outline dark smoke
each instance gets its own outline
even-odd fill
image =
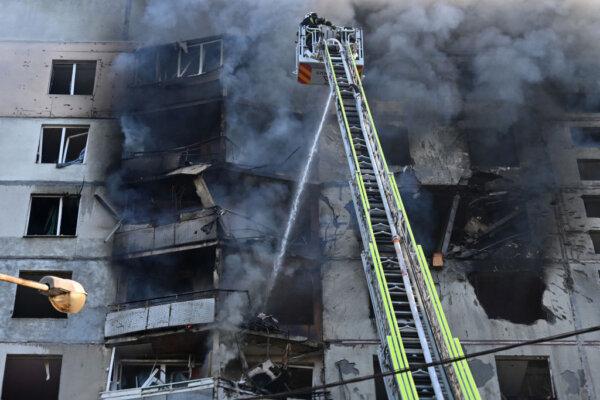
[[[567,107],[598,107],[595,94],[599,91],[600,71],[597,67],[600,51],[600,3],[596,1],[474,1],[398,1],[387,0],[351,1],[267,1],[149,0],[140,21],[131,28],[132,39],[139,40],[141,47],[218,34],[226,36],[225,63],[221,77],[228,93],[225,99],[227,135],[242,148],[236,159],[241,164],[286,171],[293,175],[305,158],[308,143],[326,93],[326,88],[299,86],[293,77],[295,37],[298,22],[306,12],[313,10],[340,25],[359,25],[365,29],[366,72],[365,83],[371,100],[391,101],[409,130],[420,132],[436,126],[452,125],[459,120],[475,125],[492,126],[495,132],[506,132],[516,126],[532,130],[549,116]],[[225,261],[242,266],[248,275],[258,279],[247,279],[254,292],[259,292],[264,271],[250,260],[230,259]],[[123,118],[123,128],[128,146],[134,148],[145,129]],[[277,227],[283,211],[260,213],[261,224]],[[260,187],[261,192],[247,198],[259,207],[261,196],[275,198],[279,194]],[[252,258],[272,259],[271,247],[267,246]],[[128,57],[123,57],[122,64],[128,65]]]

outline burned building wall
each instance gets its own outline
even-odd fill
[[[386,132],[406,128],[407,140],[391,141],[388,147],[409,146],[410,163],[404,148],[395,168],[405,196],[414,196],[415,211],[409,211],[413,223],[425,227],[419,241],[437,251],[440,228],[450,198],[457,192],[470,191],[472,175],[483,172],[514,181],[508,190],[524,194],[519,201],[521,219],[528,222],[527,241],[506,240],[501,246],[487,249],[480,237],[485,230],[513,211],[502,207],[488,221],[472,219],[475,235],[453,235],[457,249],[436,275],[453,332],[464,339],[468,351],[486,348],[496,344],[580,327],[595,318],[597,283],[597,222],[586,215],[582,196],[597,195],[594,182],[577,182],[577,160],[595,160],[594,135],[585,140],[586,146],[572,146],[569,127],[557,134],[553,127],[562,106],[570,109],[582,104],[587,112],[598,107],[590,92],[597,76],[595,32],[586,29],[597,10],[573,2],[518,5],[486,1],[467,9],[457,2],[412,4],[394,3],[356,5],[321,2],[317,11],[342,24],[358,22],[367,28],[369,62],[365,82],[374,107],[383,110],[380,100],[391,101],[387,116],[375,116],[385,138]],[[294,30],[306,4],[272,9],[245,3],[123,1],[99,13],[99,2],[92,2],[76,19],[64,9],[72,3],[62,3],[35,14],[38,23],[24,24],[12,20],[2,25],[3,37],[24,39],[41,36],[62,40],[137,40],[136,48],[156,44],[177,48],[176,42],[223,32],[234,36],[230,62],[224,66],[225,92],[216,90],[226,103],[224,125],[238,130],[237,143],[246,152],[238,161],[253,167],[268,165],[260,173],[285,170],[288,180],[303,159],[325,89],[297,87],[292,75]],[[335,122],[321,142],[320,192],[317,196],[322,252],[323,340],[329,345],[323,366],[314,360],[315,369],[323,367],[326,382],[370,372],[377,344],[368,309],[368,296],[358,254],[357,235],[347,185],[347,171]],[[10,215],[27,215],[25,207],[31,191],[52,187],[51,194],[81,194],[80,209],[94,227],[82,225],[77,238],[21,238],[26,222],[4,225],[5,243],[16,251],[11,257],[30,263],[28,256],[77,259],[82,254],[99,258],[94,278],[110,280],[106,258],[111,246],[102,242],[115,226],[114,216],[96,202],[96,181],[102,181],[104,172],[72,165],[57,170],[42,164],[33,179],[13,152],[6,168],[5,197],[12,206]],[[13,123],[14,117],[53,117],[78,118],[77,124],[90,124],[90,147],[98,128],[112,133],[114,121],[86,121],[96,117],[109,117],[113,98],[120,95],[121,77],[105,69],[112,55],[96,59],[101,78],[116,82],[114,96],[98,93],[90,97],[13,96],[34,87],[45,94],[53,62],[48,56],[7,66],[13,76],[28,76],[28,85],[5,91],[9,148],[30,153],[33,164],[39,131],[29,130],[37,120]],[[529,347],[513,355],[548,356],[559,398],[595,397],[593,376],[588,367],[599,361],[592,337],[545,347]],[[526,318],[514,318],[508,306],[498,314],[492,293],[504,293],[509,281],[522,274],[536,287],[534,314]],[[493,358],[473,364],[486,396],[497,397],[500,391]],[[342,398],[373,395],[375,389],[367,383],[336,391],[333,397]],[[201,87],[190,86],[181,90],[159,86],[143,92],[172,99]],[[195,132],[185,131],[181,138],[170,137],[163,127],[157,136],[170,146],[193,143]],[[113,53],[110,44],[62,44],[49,50],[72,46],[83,54],[88,50]],[[594,127],[597,115],[568,116],[566,126]],[[28,2],[10,2],[6,15],[25,13],[36,6]],[[4,60],[31,51],[23,46],[8,43]],[[110,135],[105,156],[113,158],[117,140]],[[515,142],[515,154],[501,142],[510,131]],[[509,304],[519,303],[524,290],[515,290]],[[459,219],[455,229],[462,232],[471,218]],[[90,153],[85,167],[103,164]],[[81,58],[72,54],[60,57],[59,64]],[[87,264],[72,268],[75,276],[88,269]],[[244,121],[260,122],[246,131]],[[188,108],[191,114],[203,107],[199,103]],[[115,288],[95,295],[111,297]],[[307,110],[314,115],[298,116],[298,110]],[[39,77],[25,72],[40,68]],[[465,58],[470,71],[460,71]],[[255,112],[238,112],[244,105]],[[507,238],[497,229],[495,239]],[[76,243],[73,247],[61,245],[68,240]],[[18,169],[18,181],[9,174]],[[165,118],[177,111],[160,112]],[[44,182],[31,184],[39,175]],[[556,95],[566,90],[576,95]],[[263,103],[272,106],[263,114]],[[94,336],[99,321],[93,320]],[[54,261],[48,268],[60,269]],[[462,254],[475,249],[476,255]]]

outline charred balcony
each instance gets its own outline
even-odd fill
[[[217,304],[231,296],[243,296],[242,300],[248,303],[248,295],[244,292],[218,290],[217,272],[220,267],[220,249],[214,246],[172,253],[119,260],[117,265],[118,283],[116,298],[117,303],[109,307],[105,328],[105,338],[112,338],[133,335],[136,341],[150,332],[171,333],[187,327],[206,326],[215,322],[218,309]]]
[[[218,101],[204,104],[173,108],[150,112],[127,114],[121,118],[121,125],[125,139],[121,168],[123,177],[129,181],[148,179],[164,173],[170,172],[177,168],[204,163],[220,163],[231,159],[234,149],[234,145],[224,134],[223,102]]]
[[[113,255],[117,258],[130,258],[143,257],[189,250],[197,248],[201,248],[215,245],[218,238],[217,228],[219,215],[218,209],[213,208],[209,209],[200,209],[179,214],[176,221],[163,220],[162,222],[142,224],[124,224],[114,236]]]
[[[125,343],[112,348],[111,362],[108,366],[108,377],[104,391],[100,395],[100,399],[139,399],[192,398],[227,398],[234,394],[250,394],[246,392],[234,391],[235,387],[232,382],[217,377],[219,372],[212,368],[211,348],[217,344],[209,332],[185,332],[175,335],[150,337],[135,343]]]
[[[249,297],[246,291],[209,289],[141,300],[117,304],[110,306],[110,310],[107,314],[104,333],[108,343],[118,343],[134,341],[144,342],[147,338],[168,335],[178,335],[203,331],[211,328],[219,320],[218,313],[219,303],[224,302],[235,301],[242,308],[249,308]]]
[[[271,247],[269,252],[275,252],[286,223],[296,182],[274,174],[259,174],[255,170],[228,164],[216,165],[198,164],[176,169],[161,175],[152,175],[148,178],[126,182],[119,195],[122,204],[121,227],[115,232],[113,253],[116,258],[131,258],[170,253],[193,248],[212,246],[225,239],[234,246],[243,246],[258,242]],[[309,184],[300,207],[300,213],[291,235],[289,252],[290,256],[316,259],[320,253],[318,209],[316,198],[319,192],[316,184]]]
[[[132,112],[144,110],[155,110],[185,104],[198,104],[216,100],[223,97],[223,89],[221,79],[221,68],[223,64],[224,52],[223,39],[219,36],[204,38],[141,48],[132,55],[133,80],[130,85],[130,95],[125,101],[125,107]]]

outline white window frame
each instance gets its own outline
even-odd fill
[[[64,150],[63,150],[61,163],[65,164],[66,160],[66,156],[68,152],[68,150],[69,144],[71,139],[77,137],[86,136],[86,144],[83,149],[84,153],[83,159],[81,163],[83,164],[85,160],[87,152],[87,137],[89,132],[84,132],[82,133],[73,135],[66,137],[65,146]],[[65,132],[64,128],[63,127],[63,136]]]
[[[94,74],[94,86],[91,94],[85,94],[81,96],[93,96],[95,89],[95,83],[97,72],[98,60],[80,60],[76,61],[58,60],[53,60],[52,65],[51,78],[50,85],[48,90],[49,94],[54,95],[60,95],[58,94],[53,94],[49,92],[52,86],[52,81],[54,78],[54,65],[63,64],[67,64],[72,63],[71,78],[69,88],[69,94],[64,95],[77,95],[74,93],[75,89],[75,84],[77,69],[77,62],[84,63],[95,62],[96,70]]]
[[[222,39],[218,39],[211,41],[202,43],[200,54],[200,74],[202,74],[206,73],[204,70],[204,52],[205,54],[204,47],[206,45],[216,43],[218,42],[220,45],[220,52],[219,69],[223,64],[223,43]]]
[[[199,52],[199,61],[200,63],[198,68],[198,72],[194,74],[187,76],[197,76],[201,74],[201,70],[202,66],[201,62],[202,56],[202,45],[200,44],[195,44],[187,46],[188,52],[190,48],[198,47],[200,51]],[[184,53],[183,49],[180,48],[178,54],[178,65],[177,70],[178,68],[177,74],[178,78],[181,78],[185,76],[183,74],[186,72],[181,70],[182,66],[181,64],[182,54]]]
[[[25,236],[34,237],[71,237],[76,236],[77,232],[77,226],[79,214],[77,217],[75,235],[60,235],[61,230],[63,209],[64,202],[63,201],[66,195],[56,194],[58,195],[46,194],[31,194],[30,199],[28,216],[27,221],[25,228]],[[57,225],[56,234],[52,235],[32,235],[28,234],[28,232],[31,216],[32,210],[33,198],[59,198],[59,207],[57,219]],[[78,214],[79,212],[79,206],[78,208]]]
[[[220,52],[219,69],[223,64],[223,39],[217,39],[207,42],[197,43],[187,46],[188,49],[194,47],[199,47],[199,65],[198,72],[194,74],[187,76],[198,76],[206,73],[204,70],[204,53],[205,55],[204,46],[206,45],[216,43],[218,42],[220,45]],[[182,67],[181,62],[183,50],[180,47],[178,57],[177,74],[178,78],[184,77],[184,71],[181,70]]]
[[[40,137],[37,154],[36,161],[37,164],[53,164],[51,163],[42,163],[43,144],[44,134],[44,129],[61,128],[61,136],[60,141],[59,152],[56,164],[61,164],[65,162],[65,160],[68,148],[68,142],[71,137],[87,135],[84,156],[82,162],[77,164],[85,164],[87,159],[88,150],[89,130],[90,127],[85,125],[67,125],[63,126],[43,125],[40,133]],[[71,128],[88,128],[87,132],[84,132],[66,137],[66,130]]]

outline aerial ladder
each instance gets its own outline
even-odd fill
[[[452,335],[447,321],[422,248],[415,240],[394,176],[388,169],[361,79],[364,62],[362,29],[358,28],[300,26],[296,52],[297,80],[303,84],[329,85],[335,100],[337,117],[351,174],[350,187],[362,241],[361,257],[375,314],[378,334],[380,340],[379,359],[382,372],[389,372],[464,355],[459,340]],[[388,375],[384,379],[389,399],[455,399],[478,400],[480,396],[467,362],[462,360],[441,366],[420,367],[413,371]]]

